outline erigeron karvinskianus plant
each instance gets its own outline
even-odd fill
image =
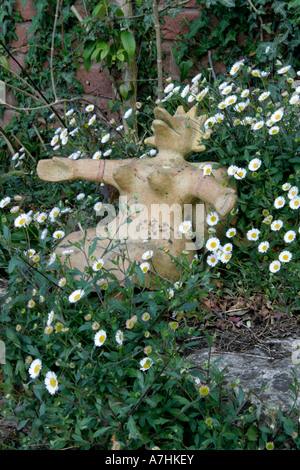
[[[231,212],[237,221],[236,229],[227,227],[225,242],[223,246],[214,232],[214,223],[209,214],[207,222],[212,228],[211,238],[207,242],[207,247],[210,252],[207,261],[209,265],[219,268],[220,262],[227,263],[230,259],[240,266],[249,254],[256,272],[263,271],[273,275],[282,274],[284,267],[295,276],[294,289],[299,290],[299,274],[296,268],[299,253],[297,242],[300,203],[299,190],[300,153],[299,142],[299,118],[300,90],[299,83],[294,81],[295,73],[290,65],[277,64],[277,68],[272,77],[271,72],[249,67],[245,64],[245,60],[240,60],[231,67],[228,74],[212,84],[205,77],[203,73],[198,74],[183,88],[169,81],[162,101],[169,107],[176,107],[178,102],[198,106],[207,116],[202,128],[203,136],[207,150],[215,158],[215,165],[226,165],[229,179],[236,183],[239,196],[237,207]],[[238,255],[231,259],[233,246]],[[225,255],[226,247],[231,254]]]
[[[60,158],[39,161],[37,170],[40,178],[53,183],[60,181],[82,179],[114,186],[127,201],[134,201],[130,208],[133,211],[129,215],[132,225],[125,220],[127,240],[119,245],[118,249],[110,251],[111,239],[118,238],[123,229],[124,221],[121,210],[108,226],[108,232],[103,231],[102,227],[88,228],[85,238],[81,232],[74,232],[65,237],[55,252],[60,255],[68,246],[74,250],[67,262],[69,266],[84,272],[87,262],[86,255],[93,241],[98,238],[94,254],[96,258],[105,260],[106,269],[114,269],[114,274],[120,282],[124,279],[124,271],[116,269],[115,261],[121,254],[123,246],[126,253],[125,272],[133,260],[140,264],[145,250],[150,250],[153,254],[151,261],[151,270],[168,279],[177,280],[180,274],[169,255],[179,258],[186,248],[186,240],[179,232],[179,225],[182,220],[185,205],[190,205],[194,210],[198,204],[205,205],[206,213],[212,206],[221,219],[235,207],[237,197],[234,189],[223,184],[226,180],[226,168],[212,169],[210,162],[203,166],[186,160],[192,152],[204,152],[205,146],[201,143],[202,137],[201,127],[206,119],[205,115],[197,117],[198,107],[193,107],[186,113],[180,105],[173,116],[160,106],[155,109],[155,119],[152,125],[154,135],[146,139],[145,143],[156,148],[158,152],[154,158],[145,157],[116,160],[86,158],[77,160]],[[190,244],[187,256],[191,262],[198,248],[194,243]],[[204,216],[201,220],[196,220],[199,233],[207,229]],[[162,213],[153,217],[153,207],[159,206]],[[174,203],[178,205],[180,214],[172,213]],[[73,244],[84,243],[84,251]]]

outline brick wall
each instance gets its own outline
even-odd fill
[[[184,10],[175,19],[164,15],[164,24],[161,25],[162,41],[162,48],[165,54],[163,65],[165,73],[174,80],[178,80],[180,76],[179,71],[172,54],[171,49],[179,35],[187,31],[187,25],[181,26],[182,20],[190,21],[198,17],[202,14],[196,4],[196,0],[191,0],[184,5]],[[88,99],[98,105],[107,113],[110,113],[106,102],[113,97],[111,85],[108,75],[98,64],[94,64],[87,73],[82,65],[78,68],[77,76],[82,84],[84,92],[83,97]],[[17,39],[11,43],[12,50],[15,51],[15,57],[21,66],[23,66],[26,53],[28,50],[28,32],[32,23],[32,18],[36,15],[36,11],[34,7],[33,0],[28,0],[23,8],[23,0],[15,0],[14,9],[20,12],[22,21],[16,25],[16,31]],[[10,109],[5,109],[3,118],[1,124],[4,128],[16,112]],[[81,0],[74,0],[74,6],[83,18],[84,16],[84,11]],[[10,91],[6,91],[6,102],[15,106],[14,94]],[[18,74],[21,68],[11,59],[9,59],[11,70]],[[159,0],[159,8],[163,9],[166,5],[164,0]],[[208,65],[205,62],[200,65]],[[218,65],[217,63],[217,72],[219,72]]]

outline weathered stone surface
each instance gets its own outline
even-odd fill
[[[268,356],[265,349],[256,348],[248,351],[247,353],[221,352],[217,352],[213,347],[211,353],[211,361],[218,370],[228,369],[225,375],[226,382],[229,386],[238,379],[240,380],[240,385],[245,393],[252,392],[250,396],[250,401],[256,405],[262,402],[267,408],[274,410],[282,409],[285,410],[294,405],[294,397],[290,389],[290,384],[294,382],[293,371],[295,371],[298,381],[300,381],[300,366],[295,365],[294,360],[300,357],[300,349],[298,354],[295,341],[300,338],[290,338],[286,339],[271,339],[267,340],[269,346],[275,350],[277,359],[272,358],[272,352]],[[209,353],[209,349],[202,349],[189,355],[186,359],[190,362],[198,369],[202,369],[204,363],[208,361]],[[296,405],[300,406],[300,397]],[[279,351],[281,358],[278,358]]]
[[[155,109],[155,118],[152,125],[153,135],[145,140],[145,144],[157,148],[156,158],[147,157],[118,160],[101,159],[97,160],[90,159],[72,160],[65,158],[54,158],[50,160],[40,160],[37,169],[39,177],[45,181],[54,182],[79,179],[104,183],[115,187],[119,192],[121,200],[119,214],[113,216],[110,222],[87,230],[87,236],[84,242],[84,252],[74,245],[83,242],[83,233],[75,232],[65,237],[56,249],[56,253],[61,255],[65,260],[64,250],[72,246],[73,252],[67,260],[69,266],[83,272],[87,264],[86,254],[94,240],[98,238],[93,256],[105,259],[106,269],[113,269],[115,277],[122,283],[124,279],[124,274],[132,262],[142,263],[143,255],[146,251],[151,252],[151,269],[160,276],[177,282],[181,274],[170,256],[180,257],[185,250],[190,264],[207,234],[206,215],[213,205],[222,220],[235,205],[237,200],[235,189],[229,186],[230,181],[225,168],[212,169],[212,175],[207,175],[198,163],[191,163],[186,160],[194,152],[203,152],[206,148],[201,142],[202,132],[201,128],[207,117],[203,116],[197,117],[198,107],[194,106],[186,113],[181,105],[173,116],[161,107]],[[183,220],[188,220],[184,234],[192,228],[196,236],[196,242],[189,239],[178,230]],[[116,271],[114,261],[122,257],[121,247],[126,253],[123,267]],[[107,249],[115,238],[119,238],[123,243],[112,251]],[[221,222],[215,226],[217,237],[223,228]],[[146,277],[147,284],[154,275],[149,272]],[[128,205],[132,213],[125,214]],[[191,210],[188,219],[186,213],[187,209]],[[228,186],[223,186],[224,179]]]

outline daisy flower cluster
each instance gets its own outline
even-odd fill
[[[296,259],[297,255],[285,246],[289,234],[293,233],[293,241],[298,232],[300,197],[294,166],[297,159],[295,154],[299,137],[299,127],[300,87],[294,79],[295,75],[300,76],[300,71],[295,72],[290,65],[278,64],[272,77],[269,70],[262,70],[246,65],[245,60],[239,60],[230,69],[227,75],[213,84],[209,83],[204,72],[196,75],[189,84],[179,87],[170,80],[164,91],[164,100],[174,107],[185,102],[186,107],[198,105],[200,115],[205,114],[207,118],[203,124],[202,132],[206,147],[214,151],[218,161],[227,167],[227,175],[236,186],[239,195],[243,196],[243,190],[254,197],[250,201],[252,209],[257,200],[255,223],[252,219],[245,222],[245,201],[241,217],[243,234],[239,226],[238,207],[231,212],[228,222],[235,217],[234,225],[224,230],[222,241],[214,235],[220,222],[218,213],[213,210],[206,216],[209,237],[206,241],[207,263],[213,267],[220,263],[226,264],[232,259],[233,249],[241,237],[248,241],[248,247],[256,248],[258,256],[268,251],[269,271],[273,273],[279,271],[283,264]],[[257,214],[259,206],[258,194],[263,195],[269,213],[261,221]],[[199,166],[207,176],[212,174],[212,165],[203,163]],[[183,233],[188,233],[191,228],[185,223],[178,229]],[[224,153],[224,142],[228,142],[227,149],[228,153]],[[290,148],[290,161],[288,156],[287,144]],[[292,184],[283,181],[292,178]],[[282,217],[278,217],[277,211],[282,211]],[[272,190],[266,190],[266,182]],[[266,261],[266,254],[261,261]]]
[[[48,392],[52,395],[53,395],[59,390],[58,379],[56,374],[52,371],[48,371],[45,375],[44,380],[44,384]],[[34,359],[30,364],[30,366],[28,372],[31,379],[34,380],[39,377],[42,370],[42,361],[39,359]],[[29,360],[28,359],[27,363],[31,361]]]

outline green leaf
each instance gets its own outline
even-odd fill
[[[130,433],[133,439],[137,439],[139,434],[139,432],[135,422],[132,416],[131,415],[127,422],[127,426],[128,430]]]
[[[135,39],[132,33],[126,30],[121,32],[121,40],[124,48],[130,57],[133,57],[135,53],[136,48],[136,44]]]
[[[128,96],[128,90],[126,84],[121,84],[119,88],[120,93],[122,97],[126,100]]]

